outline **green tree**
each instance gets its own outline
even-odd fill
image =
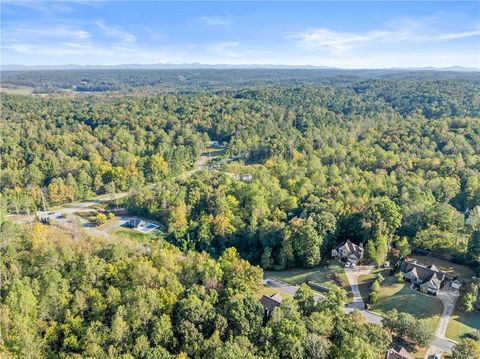
[[[312,289],[306,284],[302,283],[298,288],[295,294],[294,299],[297,304],[299,309],[304,316],[310,316],[316,308],[316,303],[314,293]]]
[[[452,349],[452,359],[463,359],[480,358],[480,343],[472,339],[466,338],[457,343]]]

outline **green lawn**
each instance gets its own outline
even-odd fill
[[[418,319],[429,319],[433,327],[436,327],[440,318],[443,308],[441,301],[436,297],[425,295],[411,289],[410,287],[410,283],[396,283],[396,279],[393,276],[386,278],[385,283],[380,289],[378,301],[373,308],[372,311],[384,314],[393,309],[396,309],[400,312],[406,312],[411,314]]]
[[[448,326],[446,336],[451,339],[458,341],[464,337],[468,334],[480,329],[480,312],[467,313],[456,309],[452,316]]]
[[[158,234],[158,232],[154,231],[146,234],[142,233],[129,229],[118,229],[113,232],[113,234],[118,236],[122,238],[126,238],[135,240],[140,241],[148,242],[148,241],[156,238],[156,234]]]
[[[293,285],[297,285],[304,283],[308,280],[325,287],[330,287],[336,285],[330,278],[329,276],[335,273],[338,274],[344,283],[343,289],[345,289],[350,297],[351,295],[351,290],[343,268],[337,263],[333,263],[327,268],[323,267],[319,267],[308,269],[299,268],[282,271],[266,271],[264,275],[279,279]]]
[[[429,265],[433,264],[441,271],[451,276],[459,276],[466,279],[471,279],[475,274],[473,270],[466,266],[452,263],[448,261],[432,257],[426,256],[416,255],[411,256],[416,259],[420,263],[425,265]]]
[[[362,275],[358,277],[358,284],[360,292],[365,303],[366,301],[367,303],[369,295],[371,284],[372,284],[375,278],[375,277],[378,273],[382,273],[383,277],[386,278],[390,272],[390,269],[380,268],[378,269],[372,270],[371,272],[365,275]]]

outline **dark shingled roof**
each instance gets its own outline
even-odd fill
[[[385,359],[413,359],[413,357],[407,352],[403,346],[392,348],[391,348],[386,352]]]
[[[271,311],[282,303],[282,297],[277,293],[274,294],[270,296],[263,295],[260,301],[263,306],[265,310]]]
[[[445,274],[438,271],[434,265],[428,266],[428,267],[420,264],[411,262],[403,261],[400,266],[400,272],[407,273],[411,272],[425,284],[433,289],[439,289],[441,284],[445,278]]]

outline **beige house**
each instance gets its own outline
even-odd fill
[[[360,244],[360,246],[353,243],[349,240],[334,248],[331,253],[332,257],[336,257],[341,260],[354,266],[363,258],[364,249]]]
[[[400,266],[400,270],[403,274],[404,279],[418,285],[422,292],[431,294],[436,295],[443,285],[446,278],[445,274],[439,271],[434,265],[426,266],[419,264],[415,262],[411,262],[403,261]]]

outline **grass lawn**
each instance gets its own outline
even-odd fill
[[[425,354],[426,354],[428,348],[424,347],[420,348],[418,348],[417,351],[413,352],[410,352],[410,353],[413,357],[417,359],[421,359],[425,358]]]
[[[155,238],[155,230],[153,233],[149,233],[145,234],[140,232],[129,229],[118,229],[114,231],[113,230],[113,234],[120,237],[125,238],[131,239],[139,241],[148,241]]]
[[[396,309],[400,312],[406,312],[411,314],[418,319],[429,319],[433,327],[436,328],[442,312],[443,306],[440,300],[436,297],[425,295],[411,289],[410,287],[410,283],[396,283],[396,279],[393,276],[386,278],[385,283],[380,289],[378,301],[373,308],[372,311],[384,314],[393,309]]]
[[[425,265],[429,265],[433,264],[441,271],[445,273],[450,276],[459,276],[466,279],[471,279],[475,274],[473,270],[466,266],[452,263],[448,261],[432,257],[426,256],[416,255],[411,256],[416,259],[420,263]]]
[[[337,263],[333,263],[327,268],[323,267],[319,267],[308,269],[299,268],[282,271],[266,271],[265,275],[282,280],[293,285],[298,285],[307,281],[308,280],[325,287],[330,287],[336,285],[334,281],[331,280],[329,276],[335,273],[338,274],[344,283],[343,289],[347,291],[349,298],[352,296],[350,287],[343,268]]]
[[[451,339],[458,341],[464,337],[468,334],[480,329],[480,312],[467,313],[456,309],[452,316],[448,326],[446,336]]]
[[[383,277],[386,278],[390,272],[390,269],[380,268],[378,268],[365,275],[362,275],[358,277],[358,282],[359,290],[364,301],[365,302],[367,302],[369,296],[371,284],[372,284],[375,278],[375,277],[378,273],[382,273]]]

